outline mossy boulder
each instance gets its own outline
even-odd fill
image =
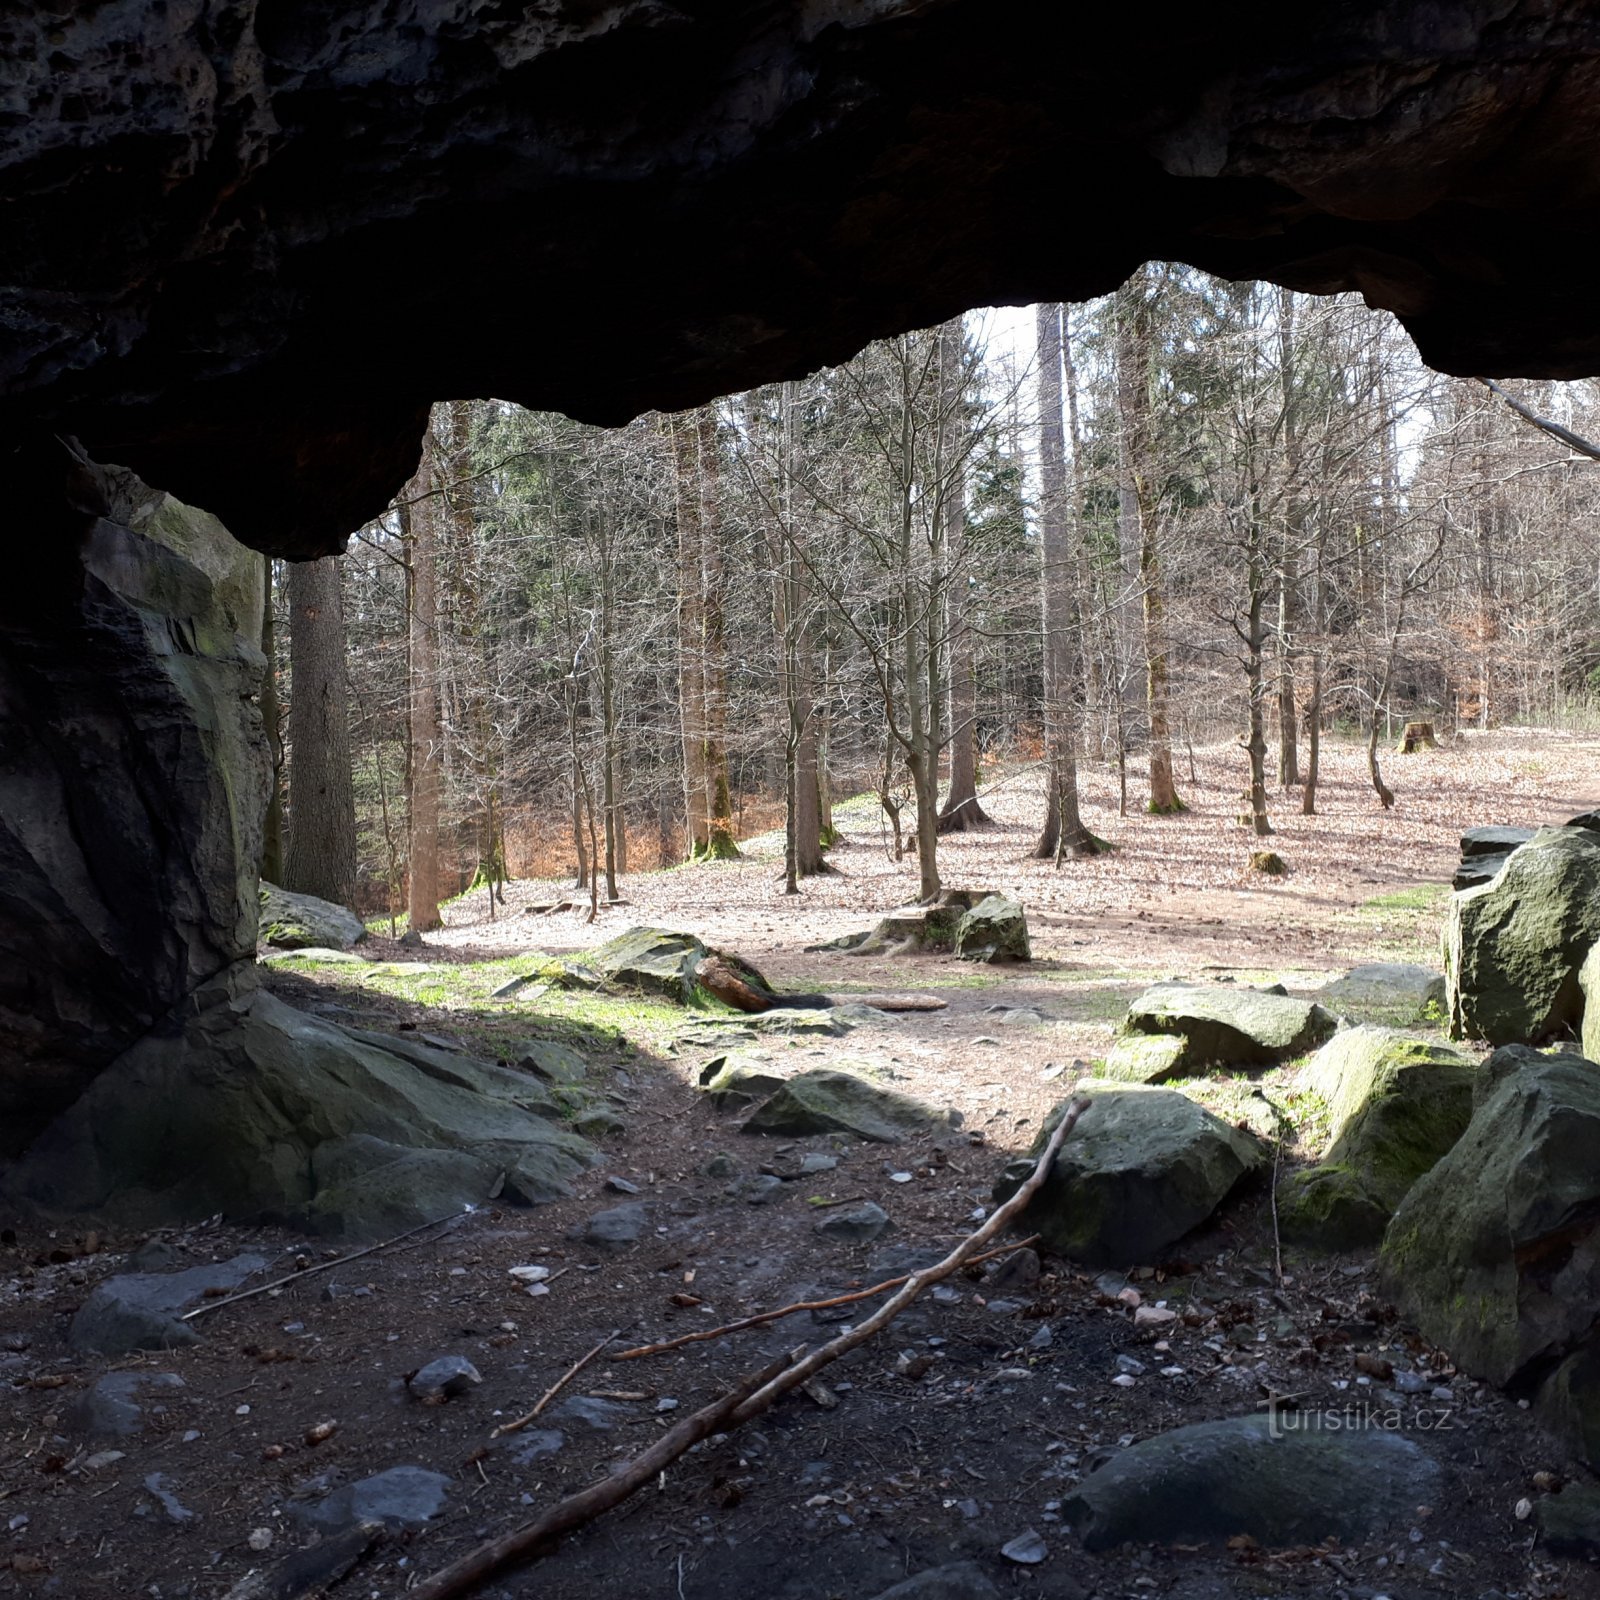
[[[1018,901],[999,894],[989,894],[962,914],[956,928],[953,948],[957,958],[989,963],[1031,961],[1031,952],[1024,908]]]
[[[1600,1313],[1600,1066],[1580,1057],[1519,1051],[1506,1062],[1507,1069],[1453,1148],[1414,1184],[1385,1231],[1380,1260],[1383,1290],[1432,1342],[1448,1349],[1461,1367],[1494,1383],[1505,1385],[1584,1345]]]
[[[817,950],[840,950],[855,955],[900,954],[918,951],[949,952],[955,948],[959,926],[969,911],[989,897],[985,891],[954,888],[943,890],[935,904],[904,906],[889,914],[867,933],[847,936],[813,948]]]
[[[1103,1064],[1102,1073],[1106,1078],[1141,1083],[1161,1083],[1188,1074],[1188,1043],[1181,1034],[1126,1034],[1115,1041]]]
[[[1402,1027],[1415,1023],[1443,1019],[1445,1014],[1446,986],[1442,972],[1420,964],[1381,962],[1361,965],[1324,985],[1316,994],[1316,1001],[1335,1014]]]
[[[1178,1091],[1123,1083],[1089,1082],[1078,1087],[1092,1102],[1064,1144],[1049,1177],[1017,1222],[1024,1231],[1039,1233],[1048,1249],[1088,1265],[1123,1265],[1160,1260],[1180,1238],[1209,1219],[1242,1182],[1269,1162],[1267,1146],[1253,1135],[1229,1125]],[[994,1189],[995,1200],[1008,1199],[1030,1173],[1069,1101],[1052,1110],[1027,1156],[1009,1164]]]
[[[1595,1470],[1600,1470],[1600,1350],[1587,1346],[1563,1360],[1539,1388],[1534,1406],[1541,1423],[1560,1439],[1572,1453]]]
[[[799,1136],[842,1131],[873,1142],[889,1143],[951,1125],[948,1113],[942,1113],[920,1101],[873,1084],[854,1074],[830,1069],[815,1069],[787,1078],[741,1127],[744,1133]]]
[[[660,995],[681,1005],[695,1003],[698,993],[696,974],[701,961],[708,955],[707,947],[693,935],[659,928],[643,927],[630,929],[584,954],[580,965],[599,975],[607,984]]]
[[[1249,1066],[1275,1064],[1317,1046],[1335,1031],[1336,1019],[1317,1003],[1288,996],[1281,991],[1230,985],[1189,985],[1175,982],[1155,985],[1132,1004],[1123,1025],[1122,1036],[1164,1035],[1182,1039],[1182,1049],[1164,1073],[1165,1078],[1197,1074],[1216,1066]]]
[[[357,914],[344,906],[310,895],[289,891],[263,880],[259,892],[260,914],[259,941],[280,950],[325,949],[346,951],[367,937],[366,926]]]
[[[1332,1138],[1323,1162],[1280,1183],[1278,1206],[1283,1237],[1332,1250],[1376,1244],[1394,1212],[1416,1181],[1450,1150],[1472,1120],[1475,1068],[1466,1058],[1448,1048],[1386,1028],[1365,1025],[1341,1033],[1320,1049],[1310,1065],[1309,1081],[1332,1111]]]
[[[82,1098],[49,1128],[8,1175],[7,1193],[30,1208],[58,1214],[114,1215],[123,1227],[191,1224],[221,1210],[230,1220],[272,1222],[342,1238],[369,1240],[500,1197],[510,1203],[557,1199],[593,1157],[584,1141],[548,1120],[556,1107],[546,1087],[530,1077],[409,1039],[342,1028],[294,1010],[248,982],[248,972],[202,996],[109,1067]]]
[[[752,1105],[765,1099],[784,1086],[788,1077],[764,1062],[733,1057],[715,1057],[701,1070],[698,1081],[700,1089],[711,1096],[719,1107]]]
[[[1334,1537],[1354,1544],[1390,1528],[1407,1526],[1418,1501],[1432,1501],[1442,1485],[1440,1469],[1415,1439],[1378,1427],[1353,1426],[1336,1416],[1328,1425],[1315,1413],[1278,1413],[1201,1422],[1151,1436],[1121,1451],[1083,1480],[1062,1504],[1062,1516],[1091,1552],[1131,1543],[1225,1543],[1244,1535],[1264,1546],[1301,1546]]]
[[[1579,984],[1582,997],[1581,1047],[1585,1057],[1592,1060],[1600,1060],[1600,943],[1596,943],[1588,952],[1579,968]]]
[[[1600,937],[1600,835],[1583,828],[1542,829],[1512,854],[1494,880],[1452,895],[1442,938],[1451,1037],[1483,1039],[1492,1044],[1541,1042],[1580,1022],[1584,1004],[1578,971]]]

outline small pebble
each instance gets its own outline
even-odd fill
[[[1005,1559],[1020,1565],[1035,1565],[1043,1562],[1049,1553],[1043,1538],[1034,1530],[1030,1528],[1004,1545],[1000,1553]]]
[[[272,1529],[265,1527],[258,1527],[249,1534],[247,1541],[248,1547],[256,1553],[267,1551],[272,1545],[274,1536]]]

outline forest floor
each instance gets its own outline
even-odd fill
[[[563,885],[516,882],[492,922],[482,894],[456,902],[422,954],[376,938],[361,947],[377,966],[285,963],[268,980],[286,999],[365,1026],[415,1027],[505,1060],[532,1035],[573,1043],[626,1124],[572,1197],[529,1212],[492,1207],[284,1289],[208,1313],[198,1346],[110,1363],[67,1351],[69,1315],[143,1238],[111,1227],[88,1239],[21,1225],[0,1235],[0,1593],[213,1600],[308,1537],[295,1512],[328,1490],[403,1464],[449,1477],[443,1512],[423,1531],[384,1543],[334,1594],[395,1598],[422,1575],[606,1473],[778,1350],[833,1337],[861,1308],[814,1313],[653,1357],[595,1360],[528,1429],[490,1440],[608,1333],[637,1345],[871,1283],[944,1254],[972,1225],[999,1172],[1087,1063],[1104,1054],[1129,1000],[1152,978],[1278,980],[1303,993],[1362,960],[1432,961],[1459,832],[1471,824],[1557,822],[1600,801],[1600,737],[1507,730],[1387,764],[1398,808],[1378,810],[1354,747],[1327,749],[1321,815],[1274,814],[1288,877],[1271,883],[1246,872],[1251,836],[1236,823],[1241,758],[1231,746],[1196,751],[1184,818],[1119,817],[1105,774],[1085,773],[1086,820],[1117,852],[1056,868],[1026,859],[1037,823],[1036,774],[1012,775],[984,797],[997,826],[940,843],[946,883],[1006,890],[1027,903],[1036,960],[1021,969],[971,968],[942,957],[857,958],[805,949],[867,925],[916,892],[913,863],[888,860],[867,803],[839,807],[838,872],[781,895],[781,839],[748,841],[744,860],[631,877],[598,920],[526,910],[562,897]],[[1131,1279],[1047,1259],[1038,1281],[1008,1287],[962,1275],[828,1373],[833,1405],[794,1395],[737,1434],[705,1443],[623,1507],[479,1592],[505,1600],[621,1594],[632,1600],[866,1600],[908,1575],[959,1559],[977,1562],[1003,1594],[1046,1596],[1600,1597],[1595,1567],[1547,1555],[1514,1509],[1540,1474],[1582,1475],[1515,1402],[1456,1373],[1379,1302],[1371,1256],[1286,1257],[1278,1281],[1265,1185],[1231,1203],[1169,1263],[1130,1274],[1135,1291],[1185,1313],[1159,1351],[1118,1293]],[[1396,1536],[1347,1549],[1133,1547],[1086,1555],[1057,1511],[1078,1478],[1128,1443],[1182,1423],[1252,1412],[1270,1390],[1337,1407],[1372,1390],[1355,1359],[1388,1349],[1431,1371],[1449,1417],[1423,1440],[1447,1475],[1434,1505],[1401,1508]],[[537,951],[571,951],[641,923],[682,928],[753,959],[779,986],[836,992],[925,991],[949,1004],[831,1037],[745,1036],[744,1023],[650,1001],[531,989],[503,1001],[490,996]],[[908,1093],[962,1113],[961,1131],[890,1146],[753,1139],[693,1088],[700,1066],[734,1042],[809,1064],[861,1063]],[[69,1426],[71,1404],[109,1366],[181,1376],[132,1439],[84,1441]],[[166,1238],[184,1265],[257,1249],[281,1272],[338,1255],[275,1231],[217,1222]],[[864,1249],[829,1243],[814,1228],[831,1204],[862,1196],[883,1205],[893,1230]],[[420,1403],[404,1376],[441,1354],[468,1357],[483,1382],[442,1406]],[[707,1162],[726,1155],[741,1176],[794,1173],[807,1152],[837,1155],[838,1166],[783,1185],[777,1202],[753,1205]],[[591,1214],[633,1199],[649,1210],[638,1242],[608,1253],[583,1238]],[[1222,1114],[1239,1115],[1257,1077],[1183,1084]],[[999,1550],[1030,1528],[1044,1539],[1045,1561],[1015,1566]],[[1286,1161],[1313,1159],[1325,1130],[1304,1116]],[[1272,1097],[1295,1107],[1298,1063],[1268,1074]],[[509,1268],[549,1266],[548,1292],[532,1298]],[[1114,1386],[1119,1354],[1143,1364],[1132,1385]]]

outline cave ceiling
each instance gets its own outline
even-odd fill
[[[1429,363],[1447,372],[1570,377],[1600,372],[1600,322],[1591,285],[1600,231],[1600,9],[1587,4],[1041,5],[978,0],[683,0],[501,0],[110,0],[0,12],[0,409],[12,471],[38,474],[65,437],[220,515],[248,543],[289,556],[323,554],[383,506],[415,466],[424,408],[433,397],[495,395],[609,424],[843,360],[872,337],[938,321],[972,305],[1092,297],[1153,257],[1315,292],[1354,290],[1400,315]]]

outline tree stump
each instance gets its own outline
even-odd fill
[[[1405,723],[1398,749],[1401,754],[1411,754],[1422,748],[1439,748],[1432,721],[1414,721]]]

